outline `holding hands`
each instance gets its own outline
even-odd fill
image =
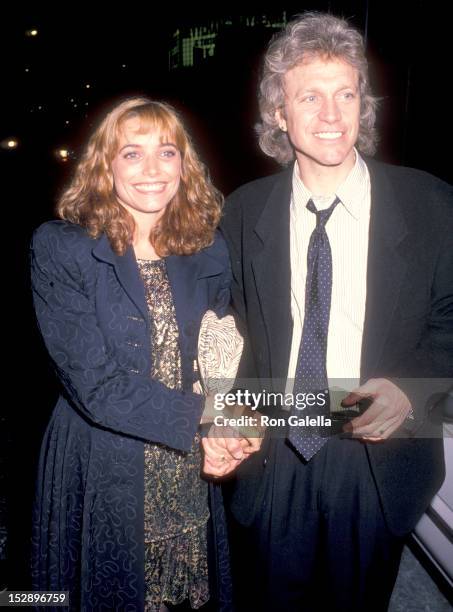
[[[203,438],[202,443],[205,455],[203,469],[204,474],[217,478],[225,476],[231,473],[239,466],[241,462],[260,449],[263,438],[263,432],[255,431],[250,433],[247,438],[239,429],[226,425],[219,426],[213,424],[210,429],[207,437]]]

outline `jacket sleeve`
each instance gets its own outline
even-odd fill
[[[212,248],[215,257],[222,266],[223,270],[222,274],[218,278],[215,278],[216,288],[215,294],[210,302],[209,308],[215,312],[218,318],[224,317],[229,311],[231,303],[231,294],[232,274],[230,257],[227,245],[223,236],[218,230],[215,236],[215,240]]]
[[[204,401],[198,394],[173,390],[148,377],[132,373],[115,361],[115,357],[108,349],[97,320],[93,293],[76,260],[73,250],[65,249],[64,240],[58,239],[44,226],[36,231],[32,241],[31,258],[31,276],[33,296],[38,324],[48,351],[55,365],[60,380],[71,403],[93,424],[121,434],[163,444],[182,451],[190,450],[194,436],[199,425]]]
[[[452,212],[445,221],[443,234],[437,237],[439,248],[433,271],[432,282],[430,289],[430,309],[427,315],[425,328],[416,350],[406,355],[396,370],[397,373],[393,380],[408,396],[414,411],[414,421],[406,421],[402,428],[414,434],[426,420],[427,412],[436,406],[437,402],[446,396],[453,380],[453,199],[451,199]],[[433,414],[433,419],[440,418],[440,415]]]
[[[406,217],[411,220],[410,232],[413,244],[413,254],[417,256],[416,262],[422,262],[419,275],[415,275],[416,267],[409,280],[413,283],[413,298],[419,308],[398,319],[401,327],[398,331],[401,346],[405,346],[403,334],[408,324],[412,327],[405,351],[398,354],[398,360],[392,363],[388,376],[409,398],[413,411],[413,419],[407,419],[400,429],[412,435],[425,436],[433,424],[439,423],[441,415],[436,405],[446,395],[453,381],[453,188],[428,174],[417,171],[398,168],[398,180],[393,183],[400,189],[401,184],[409,186],[409,191],[403,191],[401,196],[411,204]],[[406,181],[399,180],[400,172],[406,172]]]

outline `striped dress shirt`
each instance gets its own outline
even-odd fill
[[[366,299],[366,280],[370,207],[370,181],[367,166],[356,150],[355,165],[336,192],[327,197],[313,195],[305,186],[300,178],[297,161],[294,165],[290,211],[291,305],[293,330],[286,391],[291,394],[302,333],[305,307],[305,287],[307,271],[307,253],[310,236],[316,225],[316,216],[305,207],[311,197],[317,209],[328,208],[337,194],[340,200],[326,226],[327,233],[331,247],[333,272],[331,305],[327,349],[327,372],[330,388],[339,387],[348,391],[357,386],[360,376],[360,362]]]

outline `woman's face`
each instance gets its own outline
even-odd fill
[[[132,215],[136,222],[154,226],[163,214],[167,205],[178,191],[181,175],[181,155],[174,142],[161,142],[161,135],[159,131],[152,131],[145,133],[139,133],[140,125],[140,118],[134,117],[125,121],[121,133],[118,152],[112,161],[112,169],[115,189],[118,200]]]

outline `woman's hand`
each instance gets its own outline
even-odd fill
[[[201,440],[205,455],[203,469],[204,474],[217,478],[225,476],[231,473],[246,459],[252,454],[256,452],[260,449],[264,435],[263,429],[255,428],[253,431],[248,427],[247,437],[238,428],[227,425],[212,425],[207,436]]]

